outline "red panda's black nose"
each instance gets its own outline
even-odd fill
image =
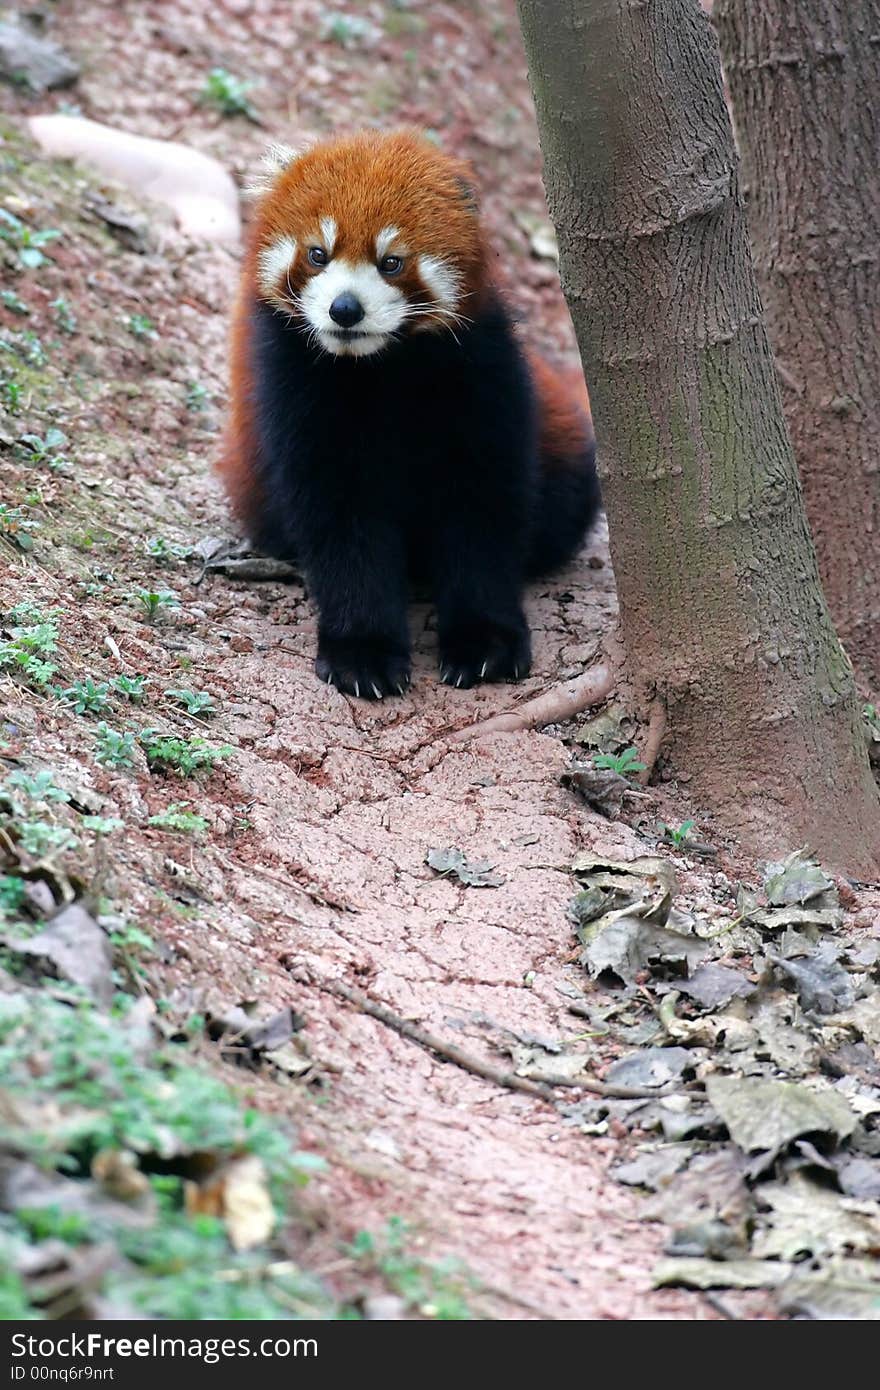
[[[364,318],[364,309],[360,302],[354,294],[346,291],[338,295],[332,302],[329,308],[329,314],[332,320],[342,328],[351,328]]]

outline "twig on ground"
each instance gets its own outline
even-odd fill
[[[449,1044],[420,1026],[399,1016],[386,1006],[378,1003],[362,992],[337,979],[322,979],[311,974],[294,970],[297,979],[349,1003],[359,1011],[372,1017],[401,1036],[432,1052],[441,1059],[450,1062],[475,1075],[505,1088],[531,1095],[555,1106],[557,1101],[553,1088],[562,1087],[584,1090],[604,1097],[618,1099],[655,1099],[680,1088],[676,1086],[657,1088],[617,1086],[589,1078],[550,1077],[545,1081],[535,1081],[495,1066],[453,1044]]]
[[[354,903],[330,890],[313,883],[304,867],[292,861],[289,865],[290,875],[284,875],[273,872],[263,866],[253,863],[248,864],[247,871],[276,884],[300,892],[318,905],[345,912],[358,913],[361,909]],[[231,873],[240,874],[241,870],[228,859],[223,857],[222,861]]]
[[[732,1311],[720,1297],[711,1291],[702,1290],[701,1295],[706,1303],[727,1320],[741,1320],[738,1314]]]
[[[599,664],[591,668],[575,679],[559,686],[555,686],[521,705],[515,710],[494,716],[486,720],[453,732],[447,736],[450,743],[462,742],[481,735],[502,732],[514,732],[540,727],[567,719],[602,702],[612,691],[615,676],[607,665]]]

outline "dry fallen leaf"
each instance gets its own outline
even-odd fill
[[[254,1248],[266,1242],[274,1230],[276,1215],[268,1189],[266,1172],[262,1160],[254,1155],[246,1155],[231,1161],[207,1181],[200,1184],[190,1183],[185,1186],[185,1202],[187,1213],[217,1216],[224,1221],[233,1248],[238,1251]]]

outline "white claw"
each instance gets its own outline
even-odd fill
[[[360,693],[359,682],[356,680],[354,683],[355,694],[357,698],[360,698]]]
[[[382,699],[383,697],[381,690],[377,686],[376,684],[371,682],[373,691],[376,699]]]
[[[518,664],[515,664],[514,669],[514,679],[518,681],[520,674],[520,669]]]
[[[405,693],[406,686],[402,683],[398,683],[397,688],[399,695],[403,696]]]
[[[486,674],[488,662],[486,660],[482,666],[480,673],[480,678],[483,679]]]
[[[463,677],[463,673],[459,673],[459,675],[456,680],[455,684],[456,688],[460,688]]]
[[[443,683],[448,683],[450,672],[448,668],[441,670],[440,676]]]

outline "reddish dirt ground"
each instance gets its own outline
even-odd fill
[[[302,980],[341,976],[404,1016],[497,1062],[499,1037],[571,1038],[581,1029],[559,987],[589,987],[571,958],[570,861],[585,846],[619,859],[646,851],[635,831],[590,814],[558,781],[569,757],[557,732],[504,734],[453,747],[445,734],[579,672],[614,619],[613,579],[601,532],[570,571],[529,594],[536,666],[523,687],[454,692],[437,684],[431,614],[414,609],[415,683],[406,699],[369,707],[320,686],[311,670],[316,623],[301,585],[253,584],[212,575],[196,586],[197,566],[145,558],[145,537],[189,544],[230,530],[223,499],[210,471],[224,394],[225,313],[237,272],[232,252],[191,245],[159,218],[144,253],[119,249],[88,213],[84,196],[99,178],[47,185],[38,219],[66,228],[45,274],[30,286],[37,328],[49,300],[64,294],[79,321],[79,333],[55,344],[50,395],[32,400],[26,428],[55,422],[67,433],[76,473],[41,477],[35,554],[3,579],[4,598],[59,605],[67,671],[107,678],[122,669],[148,674],[157,691],[181,679],[213,693],[221,710],[208,735],[236,747],[230,762],[200,789],[161,786],[144,769],[114,774],[88,759],[92,731],[53,704],[4,689],[5,714],[21,743],[79,779],[130,823],[123,843],[88,867],[109,895],[165,942],[161,989],[179,1009],[249,999],[294,1006],[307,1017],[306,1041],[326,1086],[259,1083],[257,1100],[295,1118],[301,1143],[331,1160],[307,1196],[327,1243],[401,1214],[421,1230],[425,1250],[462,1257],[491,1294],[494,1316],[513,1318],[716,1318],[701,1297],[650,1288],[663,1228],[640,1221],[639,1199],[607,1177],[621,1146],[613,1136],[587,1137],[538,1100],[508,1093],[439,1060]],[[83,66],[75,91],[37,101],[7,89],[3,104],[19,131],[25,115],[75,101],[86,115],[142,134],[188,141],[245,176],[269,139],[368,123],[418,122],[475,162],[508,291],[536,346],[571,358],[571,334],[552,264],[532,257],[523,224],[544,216],[536,135],[512,2],[349,7],[380,28],[376,44],[347,46],[320,36],[327,11],[312,0],[178,0],[174,3],[58,0],[52,32]],[[207,71],[216,66],[252,80],[258,122],[221,118],[196,101]],[[492,863],[505,882],[499,888],[461,888],[425,866],[426,850],[455,844]],[[188,797],[213,828],[199,844],[142,827],[173,797]],[[175,588],[182,606],[154,626],[143,623],[126,597],[137,584]],[[182,403],[190,380],[207,386],[216,404],[196,417]],[[156,324],[156,340],[138,341],[121,324],[135,312]],[[187,733],[200,726],[164,708],[163,723]],[[691,879],[692,894],[708,896],[708,874]],[[3,310],[4,328],[22,327]]]

